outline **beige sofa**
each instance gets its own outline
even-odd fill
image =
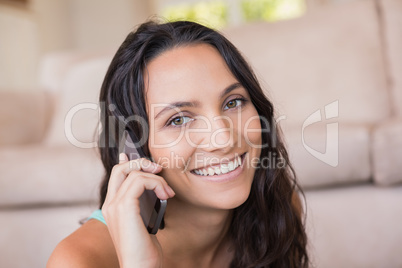
[[[269,96],[277,106],[277,119],[284,131],[292,160],[306,195],[307,205],[307,229],[310,239],[309,247],[314,267],[402,267],[402,129],[402,2],[398,0],[362,0],[339,4],[312,12],[299,19],[272,24],[258,23],[224,30],[225,34],[231,39],[251,62]],[[103,172],[96,148],[90,148],[96,136],[98,112],[96,103],[102,79],[113,52],[65,52],[49,55],[43,59],[40,68],[40,78],[43,89],[31,94],[0,93],[0,226],[2,230],[0,234],[0,267],[43,267],[52,250],[59,241],[79,226],[79,221],[86,218],[96,206],[99,182]]]

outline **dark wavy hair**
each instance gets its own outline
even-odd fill
[[[233,242],[234,256],[230,267],[308,267],[309,261],[306,248],[307,240],[302,217],[303,213],[298,193],[302,193],[297,184],[295,173],[292,167],[279,130],[275,125],[273,105],[264,94],[251,68],[234,45],[221,34],[214,30],[193,22],[181,21],[166,23],[159,23],[155,21],[148,21],[129,34],[116,53],[106,74],[100,93],[102,131],[99,142],[101,158],[106,171],[101,187],[100,207],[104,204],[112,167],[118,163],[118,140],[122,132],[122,124],[133,131],[138,140],[149,132],[143,133],[144,124],[136,120],[124,121],[125,118],[136,115],[147,121],[146,100],[144,85],[144,74],[148,62],[164,52],[176,47],[199,44],[207,44],[216,48],[225,61],[231,72],[248,92],[252,102],[261,118],[262,135],[262,144],[268,145],[261,149],[261,158],[270,157],[277,161],[285,162],[286,166],[281,168],[260,166],[256,169],[250,195],[242,205],[234,209],[229,234]],[[140,153],[151,159],[147,141],[139,149]]]

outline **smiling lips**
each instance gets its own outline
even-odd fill
[[[212,166],[194,170],[192,172],[198,175],[205,176],[211,176],[216,175],[225,174],[234,170],[242,164],[242,156],[237,156],[231,161],[225,164],[223,164],[216,166]]]

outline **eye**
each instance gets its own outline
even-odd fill
[[[231,109],[235,108],[242,105],[242,103],[243,99],[234,99],[229,101],[228,101],[224,109],[224,110]]]
[[[190,117],[186,116],[178,116],[180,117],[176,117],[169,121],[168,125],[179,126],[183,125],[193,120]]]

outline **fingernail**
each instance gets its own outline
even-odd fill
[[[176,194],[175,193],[171,187],[169,185],[168,188],[167,188],[171,197],[172,197]]]
[[[156,170],[161,169],[162,169],[162,166],[154,162],[152,162]]]
[[[124,153],[120,153],[119,156],[119,161],[122,161],[126,160],[126,155]]]

